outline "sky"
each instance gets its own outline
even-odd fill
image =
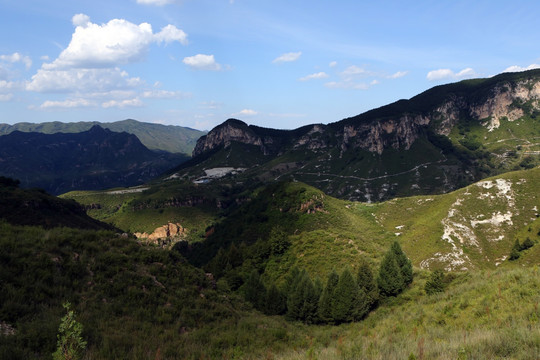
[[[417,1],[277,0],[0,0],[0,123],[60,121],[64,122],[93,121],[109,122],[127,119],[208,130],[232,117],[263,127],[291,129],[308,124],[334,122],[401,99],[408,99],[434,86],[470,78],[489,77],[505,71],[519,71],[540,67],[540,33],[537,19],[540,9],[539,1],[425,0]]]

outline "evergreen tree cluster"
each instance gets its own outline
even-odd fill
[[[337,324],[361,320],[372,310],[377,306],[380,297],[394,296],[400,293],[412,280],[412,265],[396,241],[391,247],[380,266],[378,277],[376,279],[367,261],[363,260],[359,263],[356,278],[352,273],[350,269],[346,268],[339,274],[334,270],[329,274],[325,286],[317,278],[314,282],[304,269],[293,268],[287,277],[281,289],[274,284],[270,284],[267,288],[263,283],[257,270],[251,272],[242,289],[246,300],[252,303],[255,308],[269,315],[285,315],[288,319],[302,321],[309,324],[318,323]]]
[[[534,244],[534,243],[528,236],[525,241],[521,244],[520,243],[518,239],[516,239],[509,256],[509,260],[516,260],[521,256],[521,252],[530,248],[535,245]]]

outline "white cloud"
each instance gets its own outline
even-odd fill
[[[337,66],[337,61],[333,61],[329,63],[329,67],[333,68],[333,67]]]
[[[456,73],[450,69],[441,69],[430,71],[427,75],[427,79],[430,81],[446,80],[448,79],[452,80],[456,80],[475,77],[478,74],[471,68],[466,68]]]
[[[0,94],[0,102],[6,102],[12,100],[13,96],[13,94]]]
[[[291,53],[287,53],[283,54],[272,61],[272,63],[278,63],[291,62],[295,61],[299,59],[302,53],[303,52],[289,52]]]
[[[62,51],[58,58],[51,63],[43,64],[43,69],[51,70],[56,69],[60,70],[70,68],[103,68],[136,62],[142,60],[148,51],[151,44],[155,42],[160,43],[177,41],[183,44],[187,44],[187,35],[181,30],[172,25],[168,25],[159,32],[154,34],[151,25],[147,23],[135,24],[123,19],[114,19],[105,24],[100,25],[90,22],[89,17],[83,14],[76,14],[72,20],[76,28],[68,47]]]
[[[345,77],[346,77],[362,75],[364,76],[372,75],[371,72],[368,71],[364,69],[354,65],[348,67],[340,74]]]
[[[79,26],[83,27],[87,27],[90,23],[90,17],[84,14],[80,13],[81,14],[77,14],[72,17],[72,24],[77,27]]]
[[[395,79],[403,77],[407,75],[408,73],[408,71],[399,71],[389,76],[388,77],[388,78],[393,79]]]
[[[138,98],[133,98],[135,99],[117,100],[112,100],[102,103],[102,107],[105,108],[110,108],[117,107],[115,108],[135,107],[139,107],[143,106],[143,105],[142,101]]]
[[[26,89],[30,91],[43,92],[105,92],[113,90],[133,88],[142,84],[141,79],[136,77],[129,77],[128,73],[118,68],[110,69],[78,69],[56,70],[41,69],[35,74],[27,85]]]
[[[250,109],[244,109],[239,112],[232,114],[232,116],[254,116],[258,114],[258,112],[254,110]]]
[[[189,93],[185,93],[178,91],[156,90],[153,90],[149,91],[145,91],[140,95],[144,98],[155,99],[178,99],[190,97],[192,95]]]
[[[540,68],[540,64],[532,64],[526,67],[523,67],[515,65],[509,67],[504,70],[503,72],[520,72],[534,69],[538,69]]]
[[[20,53],[16,52],[15,53],[8,55],[0,55],[0,61],[12,63],[16,63],[20,62],[24,64],[27,69],[31,68],[32,62],[32,61],[30,57],[21,55]]]
[[[187,34],[182,30],[177,28],[173,25],[169,24],[161,29],[160,33],[155,34],[155,38],[158,43],[162,43],[163,42],[168,43],[172,42],[177,41],[186,46],[188,42],[187,39]]]
[[[370,85],[366,83],[362,82],[359,83],[351,80],[343,80],[345,81],[333,82],[329,82],[324,85],[328,88],[335,89],[352,89],[365,90],[369,89]],[[375,84],[370,84],[373,85]]]
[[[306,81],[314,79],[320,79],[327,78],[330,76],[324,72],[319,72],[317,73],[311,74],[306,76],[299,79],[301,81]]]
[[[48,100],[42,103],[39,108],[43,110],[52,109],[65,109],[76,108],[96,106],[94,105],[96,104],[86,99],[68,99],[63,101],[52,101]]]
[[[22,86],[19,83],[11,81],[1,80],[0,81],[0,92],[6,92],[10,91],[17,90]]]
[[[139,4],[148,5],[162,6],[174,3],[176,1],[172,0],[137,0],[138,5]]]
[[[194,69],[201,70],[206,70],[217,71],[222,70],[222,66],[215,61],[214,55],[197,54],[197,55],[189,57],[185,57],[182,62]]]

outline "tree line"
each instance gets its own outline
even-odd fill
[[[410,261],[402,250],[398,242],[394,242],[383,258],[376,277],[367,261],[363,259],[358,265],[358,271],[354,276],[350,269],[346,268],[339,274],[334,270],[329,274],[325,284],[318,279],[312,280],[307,272],[296,267],[291,270],[282,286],[278,287],[275,283],[264,284],[257,270],[253,270],[249,275],[242,288],[245,299],[253,304],[255,308],[269,315],[284,315],[291,320],[299,320],[309,324],[317,323],[326,324],[337,324],[361,320],[372,310],[376,307],[380,299],[398,295],[411,283],[413,278],[412,265]]]

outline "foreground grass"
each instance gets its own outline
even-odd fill
[[[540,278],[539,269],[535,268],[502,268],[492,271],[481,271],[458,274],[446,292],[429,296],[424,293],[425,274],[418,274],[411,288],[398,298],[388,301],[362,322],[342,326],[330,341],[316,328],[311,346],[307,349],[295,350],[283,354],[276,359],[504,359],[540,359]]]

